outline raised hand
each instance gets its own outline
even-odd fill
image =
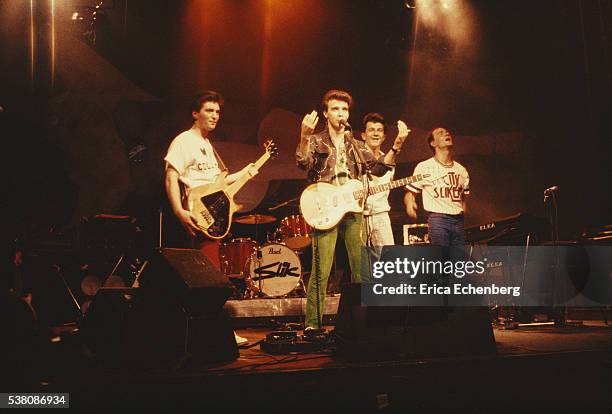
[[[302,121],[301,126],[301,137],[304,137],[313,133],[319,119],[319,117],[316,110],[314,110],[310,113],[305,115]]]
[[[407,137],[411,131],[403,121],[399,120],[397,122],[398,134],[394,141],[393,145],[393,149],[394,148],[398,150],[401,149],[402,146]]]

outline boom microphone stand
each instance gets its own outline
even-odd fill
[[[556,192],[559,187],[555,185],[543,191],[543,202],[548,208],[546,209],[549,221],[551,236],[551,242],[553,243],[554,255],[554,268],[552,288],[553,298],[553,304],[552,306],[555,325],[560,326],[564,326],[567,319],[567,306],[558,307],[558,292],[557,292],[560,280],[560,267],[559,250],[558,207]]]
[[[363,186],[363,208],[362,215],[365,211],[366,205],[369,194],[369,185],[372,175],[369,167],[361,150],[360,151],[352,132],[352,128],[348,122],[344,120],[339,121],[345,128],[345,134],[351,144],[352,148],[358,159],[357,162],[359,169],[359,174],[362,180]],[[371,245],[369,226],[364,214],[362,219],[365,221],[366,239],[366,247]],[[366,174],[363,174],[364,170]]]

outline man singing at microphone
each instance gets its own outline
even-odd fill
[[[299,167],[308,171],[308,177],[311,182],[325,182],[340,186],[350,179],[358,179],[369,170],[373,175],[382,176],[395,162],[395,152],[389,151],[385,156],[378,159],[367,149],[362,141],[353,140],[348,121],[353,99],[348,92],[340,90],[328,90],[322,100],[322,112],[327,122],[325,129],[317,134],[313,134],[319,118],[315,110],[305,116],[302,121],[300,141],[296,150],[296,159]],[[313,261],[312,270],[307,289],[307,297],[305,331],[322,328],[325,293],[332,266],[338,234],[343,237],[347,251],[353,282],[361,282],[361,249],[364,245],[361,229],[362,214],[348,213],[334,228],[325,231],[315,230],[312,237]],[[397,144],[400,149],[403,140]],[[367,164],[362,166],[361,158]]]

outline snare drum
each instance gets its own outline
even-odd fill
[[[269,297],[276,297],[283,296],[289,293],[299,285],[301,276],[301,264],[299,258],[295,252],[284,245],[278,244],[268,244],[261,247],[259,258],[257,252],[253,253],[249,261],[249,269],[250,281],[252,288],[260,291],[265,295]]]
[[[310,236],[312,229],[306,222],[302,215],[292,215],[284,218],[281,222],[280,228],[278,230],[281,235],[282,241],[288,247],[295,250],[300,250],[308,247],[311,243]]]
[[[254,240],[250,238],[235,238],[228,242],[221,244],[220,249],[220,255],[221,269],[226,276],[234,278],[243,278],[246,274],[247,270],[246,266],[247,262],[253,253],[258,247],[258,243]]]

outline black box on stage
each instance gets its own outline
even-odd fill
[[[156,254],[141,275],[139,288],[101,288],[94,298],[81,323],[81,333],[85,343],[104,361],[143,365],[159,364],[183,357],[190,357],[201,362],[224,362],[236,359],[239,355],[229,317],[222,307],[232,291],[225,276],[215,269],[200,251],[185,249],[163,249]]]
[[[284,355],[292,353],[311,353],[318,352],[324,349],[326,345],[323,341],[307,341],[295,331],[276,331],[267,334],[265,339],[260,344],[260,350],[273,355]]]
[[[208,259],[200,250],[188,249],[163,248],[157,251],[151,259],[150,265],[144,270],[139,282],[142,289],[146,291],[148,296],[153,296],[162,301],[179,302],[191,316],[208,316],[215,315],[223,306],[233,291],[233,286],[226,276],[212,265]]]
[[[426,357],[494,354],[496,349],[489,312],[486,307],[369,307],[361,306],[361,284],[352,283],[343,286],[338,312],[335,332],[337,348],[337,356],[351,360],[378,361]]]

